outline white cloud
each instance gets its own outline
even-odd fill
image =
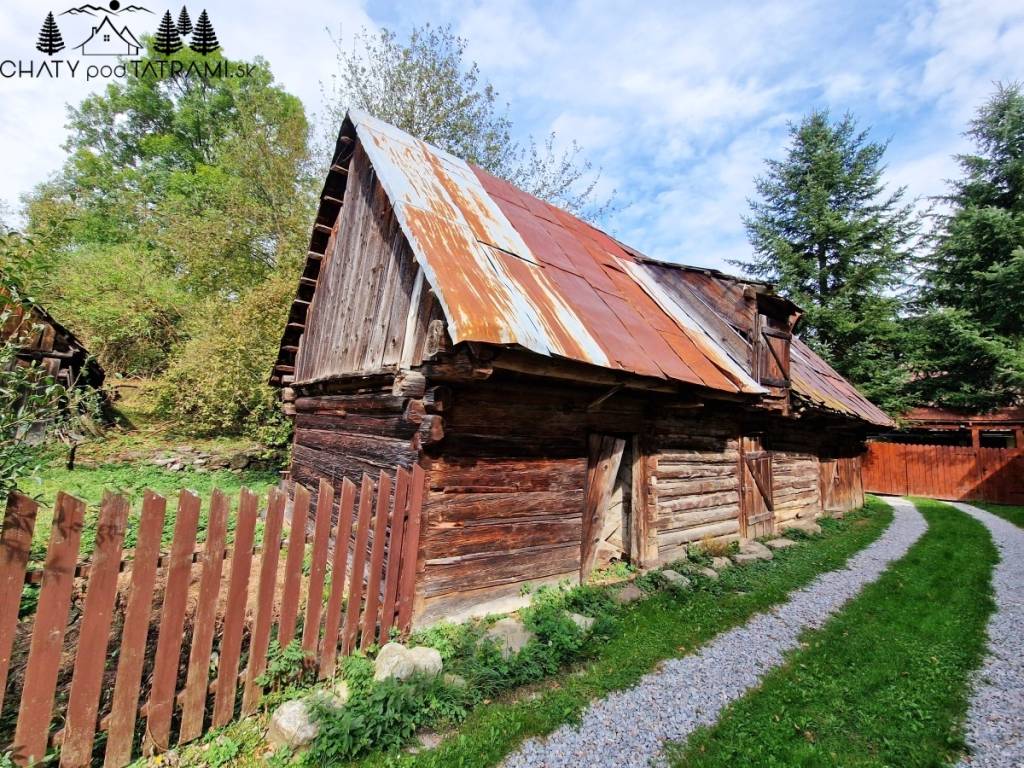
[[[624,240],[653,255],[715,266],[748,253],[741,219],[766,156],[780,157],[786,142],[786,123],[814,108],[831,107],[836,114],[851,109],[879,140],[890,138],[888,181],[920,196],[937,195],[956,168],[949,155],[964,148],[963,130],[967,119],[990,92],[992,80],[1021,77],[1019,50],[1024,50],[1024,6],[1017,0],[933,0],[873,5],[805,0],[753,4],[748,2],[682,3],[672,0],[576,0],[564,3],[518,0],[430,0],[384,4],[358,0],[284,6],[270,0],[211,0],[210,15],[229,54],[240,59],[262,53],[287,87],[302,98],[312,113],[322,112],[320,83],[335,73],[335,54],[325,28],[338,29],[347,37],[364,25],[386,24],[404,31],[422,23],[450,24],[469,41],[468,55],[498,88],[523,136],[557,131],[561,142],[576,138],[604,170],[602,189],[616,188],[626,208],[607,224]],[[0,179],[0,197],[14,197],[60,165],[64,101],[78,101],[87,91],[80,86],[66,90],[0,80],[0,151],[5,172]],[[0,58],[36,34],[40,13],[34,0],[8,0],[0,10]]]

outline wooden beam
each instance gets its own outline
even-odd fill
[[[310,249],[307,253],[307,258],[311,260],[318,261],[322,259],[324,254],[322,252],[318,252]]]
[[[348,175],[348,168],[337,164],[332,164],[330,171],[334,173],[338,173],[344,175]]]
[[[321,198],[322,201],[330,203],[339,205],[343,205],[342,199],[338,198],[325,194]]]

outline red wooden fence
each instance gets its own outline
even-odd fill
[[[975,448],[951,446],[871,442],[863,464],[863,483],[866,491],[897,495],[917,495],[949,500],[973,500],[1007,504],[1024,504],[1024,450],[1001,448]]]
[[[60,766],[86,766],[102,758],[107,768],[121,768],[141,751],[149,755],[192,740],[235,717],[239,688],[243,715],[257,708],[263,691],[257,680],[265,671],[272,636],[283,645],[295,637],[299,615],[303,615],[301,641],[310,666],[322,679],[334,675],[336,655],[388,640],[392,628],[408,631],[413,600],[424,473],[399,469],[394,480],[383,471],[377,483],[365,475],[358,495],[354,484],[344,479],[337,505],[333,486],[321,480],[310,540],[308,532],[310,493],[297,485],[283,573],[279,573],[286,494],[275,489],[269,493],[262,545],[254,550],[258,498],[243,488],[236,513],[233,546],[226,546],[231,501],[215,490],[210,502],[205,542],[200,553],[195,547],[201,500],[186,490],[179,495],[171,551],[160,554],[166,501],[151,491],[144,495],[134,551],[121,558],[130,505],[121,496],[107,496],[102,505],[91,560],[77,562],[86,504],[62,492],[57,499],[47,555],[41,573],[26,570],[38,505],[20,494],[9,496],[0,539],[0,723],[16,723],[13,734],[0,731],[0,751],[10,748],[20,765],[43,758],[52,746],[59,752]],[[28,583],[41,583],[36,612],[21,623],[18,618],[23,586]],[[304,576],[303,565],[310,544],[311,569]],[[97,747],[98,732],[106,731],[105,743]]]

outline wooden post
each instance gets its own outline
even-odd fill
[[[0,710],[2,708],[10,661],[10,655],[19,619],[19,609],[24,583],[25,569],[28,561],[38,505],[26,496],[15,492],[8,497],[0,538]]]

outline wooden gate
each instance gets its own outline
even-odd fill
[[[951,500],[975,500],[1006,504],[1024,504],[1024,448],[991,448],[871,442],[862,467],[865,491],[896,495],[916,495]]]
[[[861,456],[839,458],[822,458],[819,463],[820,479],[820,492],[823,511],[831,513],[850,511],[864,505],[864,490],[861,475]]]
[[[625,439],[607,435],[592,434],[589,439],[589,451],[582,530],[580,573],[581,580],[585,580],[593,569],[607,529],[612,505],[612,499],[620,469],[626,444]],[[629,529],[619,532],[623,546],[629,549]]]
[[[741,437],[741,467],[742,497],[741,536],[745,538],[756,538],[774,533],[774,506],[772,488],[772,460],[771,453],[764,449],[761,435]]]

